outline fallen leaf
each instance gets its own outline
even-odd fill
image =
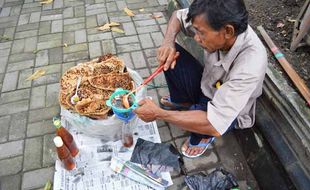
[[[282,22],[278,22],[276,26],[277,28],[281,28],[285,26],[286,25]]]
[[[156,19],[161,18],[163,16],[161,15],[151,15],[151,18]]]
[[[104,31],[108,30],[112,29],[110,28],[114,26],[118,26],[121,24],[116,22],[110,22],[112,23],[107,23],[104,25],[100,27],[98,27],[98,30]]]
[[[112,26],[111,31],[119,33],[125,33],[125,31],[117,27],[113,27]]]
[[[290,19],[287,19],[288,22],[293,22],[294,23],[298,20],[294,19],[288,18]]]
[[[68,46],[65,42],[63,45],[64,47],[68,47]]]
[[[39,52],[41,50],[34,50],[33,53],[35,54]]]
[[[124,11],[128,16],[135,16],[135,15],[132,10],[131,10],[126,7],[125,6]]]
[[[38,70],[26,79],[27,81],[30,80],[34,80],[42,76],[46,73],[44,70],[40,69]]]
[[[116,22],[110,22],[109,25],[110,27],[115,26],[120,26],[120,23]]]
[[[280,34],[284,34],[288,33],[284,30],[280,32],[282,33]]]
[[[52,189],[52,185],[50,181],[48,180],[46,184],[45,185],[44,190],[51,190]]]
[[[110,26],[106,24],[105,25],[97,28],[97,29],[101,31],[105,31],[110,30]]]
[[[11,40],[11,38],[5,35],[1,36],[0,35],[0,40]]]
[[[40,2],[42,6],[43,5],[48,4],[53,2],[53,0],[45,0],[47,1],[42,1]]]
[[[144,12],[144,8],[140,8],[142,9],[139,9],[139,12]]]

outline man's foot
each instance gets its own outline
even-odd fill
[[[170,97],[169,95],[165,95],[167,96],[163,96],[160,100],[160,103],[162,108],[168,110],[188,110],[191,105],[191,103],[176,103],[172,102]]]
[[[204,154],[204,153],[207,149],[209,145],[213,142],[215,138],[214,137],[210,138],[205,138],[201,139],[200,143],[197,145],[191,145],[190,142],[190,136],[184,143],[181,148],[182,154],[187,157],[191,158],[195,158],[200,156]]]

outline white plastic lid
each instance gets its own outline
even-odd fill
[[[62,147],[63,146],[63,142],[60,136],[56,136],[53,140],[55,145],[57,146],[55,147]]]

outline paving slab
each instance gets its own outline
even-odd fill
[[[27,122],[28,112],[20,112],[22,113],[18,113],[11,116],[12,117],[10,125],[9,136],[9,140],[15,140],[24,139],[26,134],[26,130]]]
[[[159,127],[159,132],[161,139],[162,142],[167,142],[172,140],[171,134],[170,130],[168,126],[164,126],[160,128]]]
[[[2,92],[5,92],[15,90],[17,85],[18,77],[18,71],[14,71],[16,72],[12,72],[6,73],[4,79],[2,88]]]
[[[31,81],[27,81],[26,79],[34,72],[32,70],[34,69],[26,69],[21,71],[20,70],[19,75],[17,89],[21,89],[30,88],[31,86]]]
[[[55,133],[55,129],[52,124],[52,120],[50,119],[45,119],[47,120],[42,120],[37,122],[29,123],[28,122],[27,131],[27,137],[41,136],[42,135],[51,133]]]
[[[25,143],[24,159],[23,166],[23,171],[28,171],[34,169],[40,168],[41,167],[42,153],[42,137],[37,137],[33,138],[28,138]]]
[[[22,171],[22,166],[23,156],[19,156],[17,157],[6,159],[0,160],[0,169],[1,167],[0,173],[0,177],[4,176],[8,176],[11,175],[16,174]]]
[[[48,65],[48,50],[42,50],[37,53],[35,66],[37,67],[39,66]]]
[[[8,115],[6,116],[0,117],[0,124],[1,122],[0,129],[0,143],[6,142],[8,138],[10,123],[11,119],[10,115]]]
[[[19,175],[9,175],[11,176],[0,177],[0,189],[7,190],[15,190],[20,189],[21,180],[21,176]]]
[[[34,109],[41,108],[45,107],[46,86],[42,85],[44,86],[40,86],[32,88],[30,103],[30,109]]]
[[[0,145],[0,150],[1,152],[0,159],[8,158],[18,156],[23,154],[24,144],[24,140],[21,140],[17,141],[13,141],[1,144]]]
[[[3,104],[11,102],[15,102],[21,100],[29,99],[30,95],[30,89],[20,89],[22,90],[17,90],[9,92],[2,93],[0,99],[0,104]]]
[[[44,186],[48,180],[53,181],[54,168],[52,167],[48,167],[50,168],[44,168],[27,172],[26,172],[23,174],[22,185],[21,189],[25,190],[39,188],[45,187]]]
[[[53,142],[53,138],[57,135],[53,133],[53,134],[44,135],[43,150],[43,167],[53,166],[57,158],[57,153],[55,151],[55,147]]]
[[[28,106],[29,106],[28,100],[21,100],[23,101],[13,102],[6,104],[0,105],[0,116],[11,114],[13,114],[21,112],[26,111],[28,110]]]

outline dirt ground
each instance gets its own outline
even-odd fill
[[[282,51],[289,62],[297,72],[305,81],[308,87],[310,87],[310,46],[306,46],[298,48],[295,52],[290,51],[289,49],[292,37],[293,27],[294,23],[290,20],[296,19],[305,1],[306,0],[259,0],[261,1],[253,0],[244,0],[247,5],[250,16],[249,15],[250,25],[254,28],[260,25],[264,25],[263,26],[274,42]],[[284,70],[280,67],[279,63],[275,60],[273,56],[270,56],[270,62],[277,65],[278,69],[284,73]],[[278,23],[284,23],[280,28]]]

